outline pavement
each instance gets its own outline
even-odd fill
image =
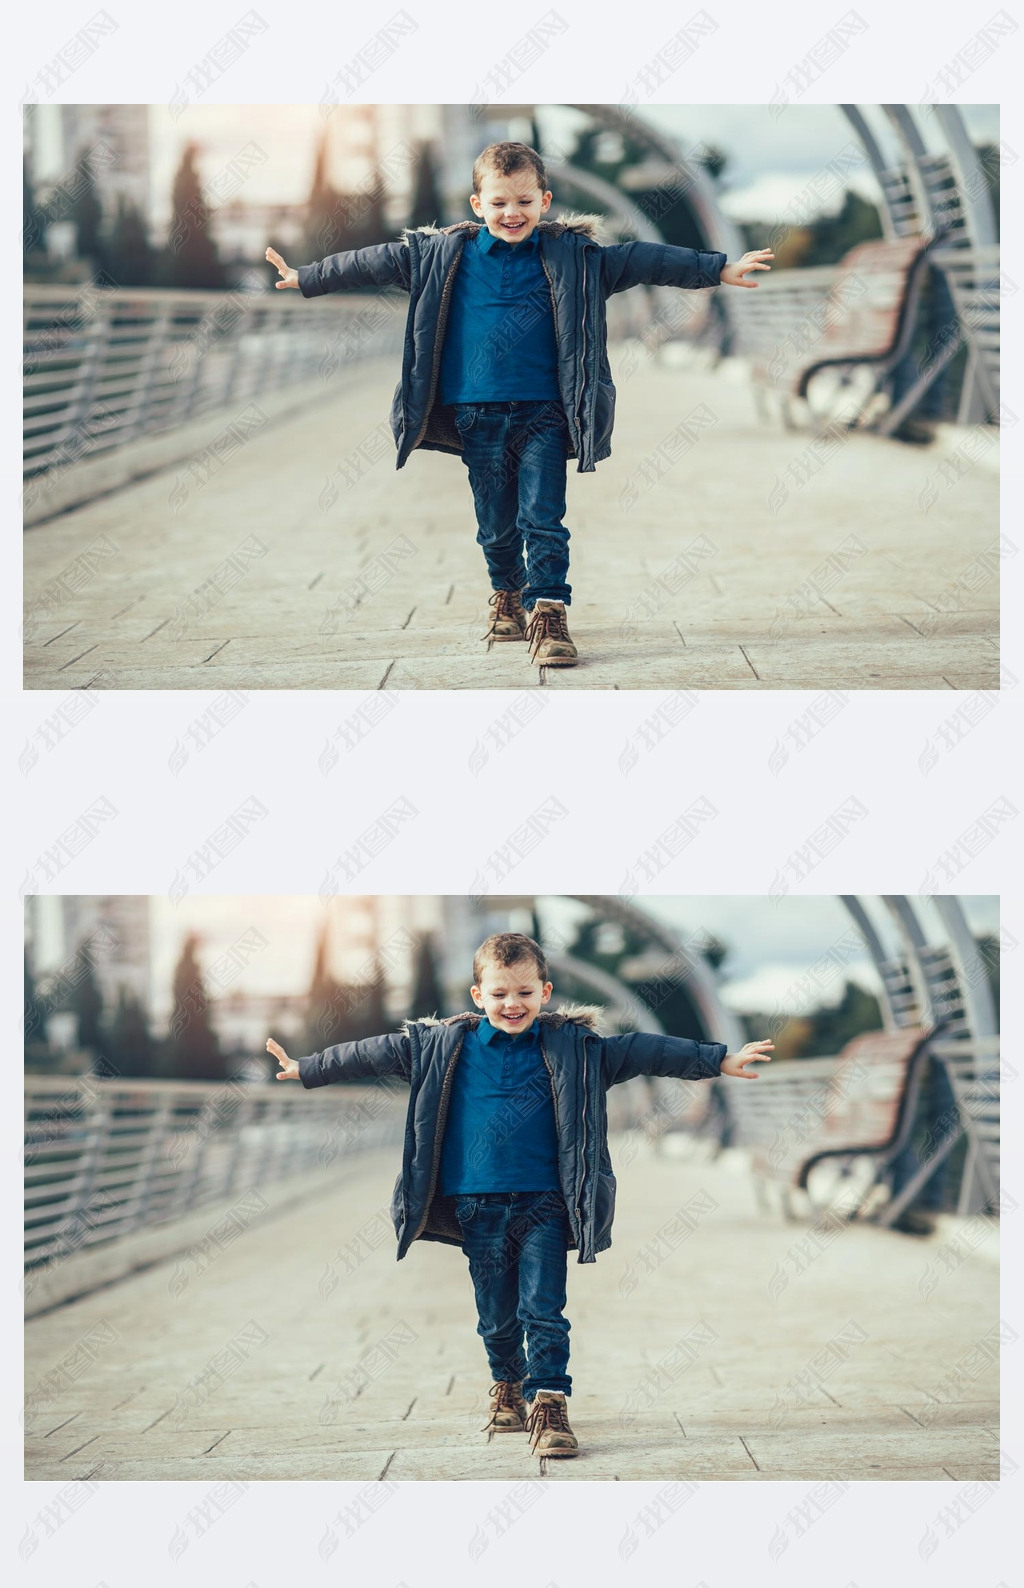
[[[611,1145],[620,1183],[613,1247],[590,1266],[569,1262],[567,1314],[572,1323],[572,1424],[582,1444],[578,1459],[536,1461],[523,1434],[484,1434],[489,1379],[464,1258],[457,1248],[418,1241],[400,1265],[386,1213],[396,1166],[394,1149],[367,1152],[328,1172],[315,1201],[284,1207],[245,1230],[210,1262],[181,1254],[30,1320],[27,1326],[27,1478],[126,1480],[504,1480],[536,1477],[559,1483],[589,1480],[986,1480],[998,1477],[998,1268],[980,1241],[953,1242],[948,1230],[921,1240],[866,1226],[814,1227],[756,1211],[752,1185],[735,1160],[670,1155],[619,1136]]]
[[[450,454],[416,452],[399,472],[387,420],[396,373],[393,359],[370,361],[335,379],[308,405],[236,434],[225,417],[224,442],[30,528],[25,537],[25,686],[32,689],[815,689],[987,689],[998,687],[998,486],[991,440],[963,431],[926,450],[865,435],[792,433],[757,419],[751,389],[736,366],[678,368],[620,344],[613,352],[619,402],[612,457],[584,476],[569,462],[567,524],[571,531],[572,633],[582,653],[578,668],[536,669],[521,644],[486,645],[487,586],[464,465]]]

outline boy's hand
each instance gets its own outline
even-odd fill
[[[267,261],[277,268],[283,279],[274,284],[277,290],[287,288],[299,288],[297,270],[288,266],[282,256],[272,248],[268,247],[265,254]]]
[[[745,272],[756,270],[770,270],[771,266],[763,261],[774,258],[774,253],[767,249],[746,252],[739,260],[725,265],[721,271],[720,282],[724,284],[749,288],[757,288],[758,282],[743,279]]]
[[[770,1061],[771,1055],[767,1050],[775,1047],[771,1040],[766,1039],[761,1041],[748,1043],[736,1054],[727,1054],[721,1063],[721,1074],[748,1079],[758,1079],[757,1073],[746,1067],[756,1061]]]
[[[297,1061],[290,1059],[284,1049],[274,1039],[268,1039],[266,1046],[267,1050],[279,1063],[281,1070],[275,1077],[276,1081],[296,1080],[300,1079],[299,1067]]]

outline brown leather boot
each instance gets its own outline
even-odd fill
[[[578,654],[567,629],[566,609],[563,603],[549,600],[538,600],[530,616],[525,636],[530,645],[530,660],[538,665],[553,666],[576,666]]]
[[[524,638],[527,625],[527,615],[522,605],[519,591],[495,590],[488,603],[493,610],[488,631],[483,638],[498,641],[518,641]]]
[[[578,1453],[578,1441],[570,1428],[567,1416],[567,1405],[565,1395],[540,1390],[534,1399],[526,1421],[526,1430],[529,1434],[532,1453],[538,1457],[575,1457]]]
[[[482,1431],[523,1431],[526,1425],[527,1407],[521,1393],[521,1383],[498,1381],[491,1386],[489,1393],[493,1400],[489,1420]]]

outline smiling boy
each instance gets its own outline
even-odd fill
[[[542,158],[526,144],[504,141],[486,147],[474,162],[470,203],[478,220],[402,231],[401,240],[338,254],[295,270],[271,247],[265,257],[280,273],[277,289],[298,288],[306,297],[363,287],[401,287],[410,294],[402,373],[390,411],[400,469],[416,447],[461,454],[474,496],[477,530],[493,592],[488,641],[528,641],[530,660],[546,666],[575,666],[578,654],[567,628],[569,532],[564,525],[567,458],[577,458],[577,472],[589,472],[610,455],[616,393],[608,360],[605,301],[611,295],[639,284],[702,288],[724,285],[757,287],[746,273],[770,269],[771,250],[750,251],[730,265],[722,253],[637,241],[603,247],[597,237],[600,216],[568,215],[546,221],[552,199]]]
[[[573,1457],[580,1447],[568,1421],[570,1323],[565,1317],[567,1252],[576,1248],[579,1262],[591,1262],[610,1245],[616,1186],[608,1148],[605,1091],[640,1074],[706,1080],[722,1074],[756,1080],[750,1064],[770,1058],[771,1041],[748,1043],[734,1056],[722,1044],[644,1033],[604,1037],[596,1033],[596,1011],[569,1007],[548,1013],[553,990],[543,949],[526,935],[503,932],[488,938],[474,955],[472,999],[479,1013],[407,1022],[402,1032],[337,1046],[295,1062],[273,1039],[266,1046],[281,1066],[277,1080],[300,1080],[305,1087],[398,1075],[411,1087],[403,1164],[391,1202],[400,1260],[417,1238],[459,1245],[467,1255],[482,1338],[493,1380],[487,1432],[526,1431],[536,1456]]]

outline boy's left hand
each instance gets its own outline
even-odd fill
[[[746,252],[739,260],[725,265],[721,271],[720,282],[727,285],[754,288],[758,286],[757,282],[743,279],[745,272],[756,270],[770,270],[771,266],[763,261],[775,258],[770,248]]]
[[[748,1079],[759,1079],[757,1072],[750,1070],[747,1066],[756,1061],[770,1061],[772,1054],[766,1050],[773,1049],[774,1045],[770,1039],[748,1043],[736,1054],[727,1054],[721,1063],[721,1074]]]

